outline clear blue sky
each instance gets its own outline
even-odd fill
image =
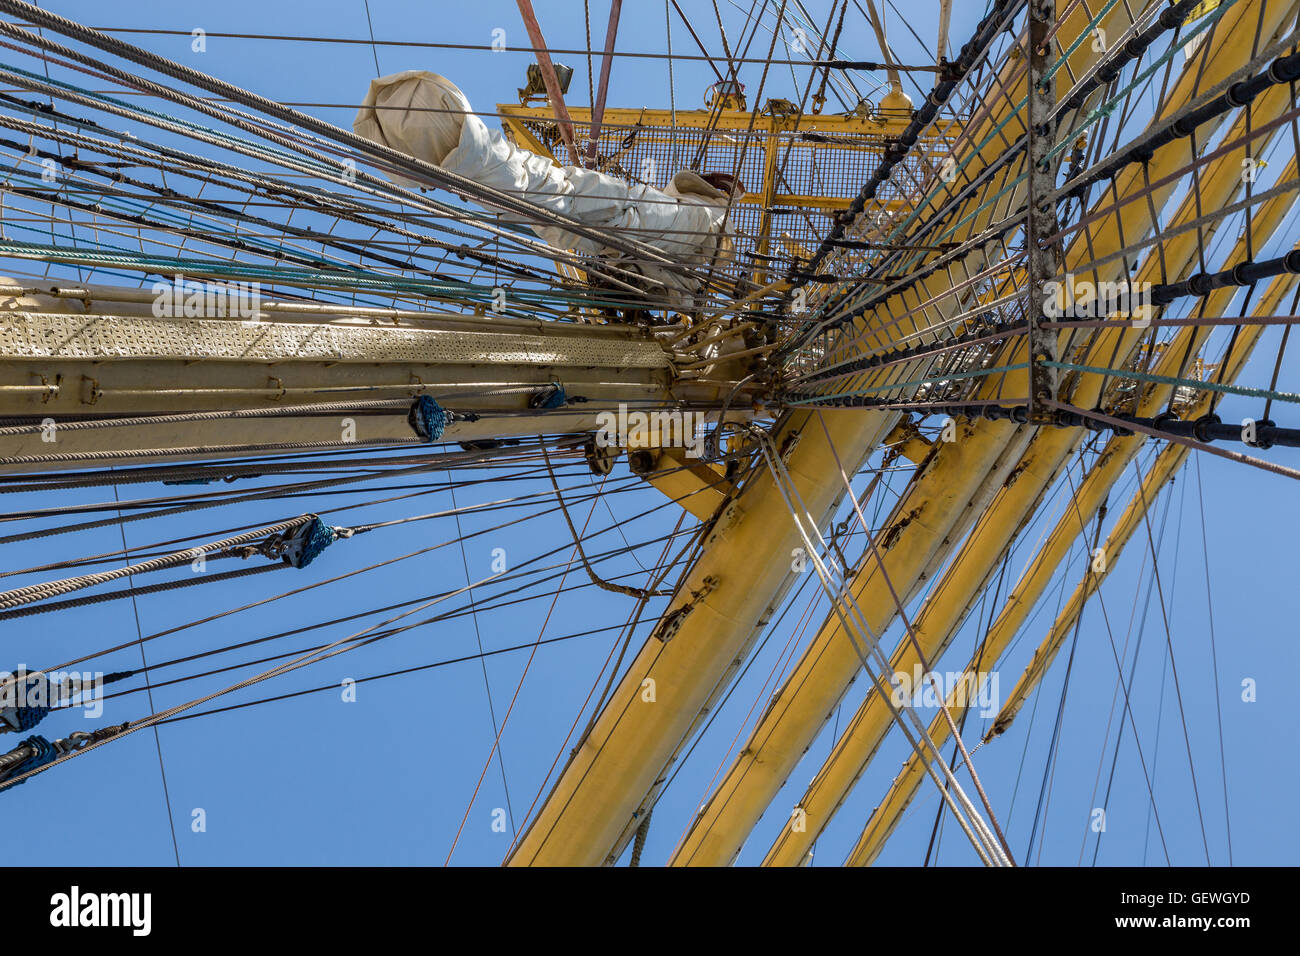
[[[355,704],[329,692],[164,727],[161,744],[182,864],[440,864],[446,857],[493,739],[482,666],[476,661],[360,686]],[[1299,664],[1294,544],[1300,501],[1290,480],[1206,456],[1182,474],[1150,512],[1211,860],[1227,863],[1215,696],[1220,694],[1235,863],[1292,864],[1300,842],[1291,820],[1295,762],[1287,759],[1300,728],[1290,682]],[[171,864],[174,856],[153,734],[144,731],[3,793],[9,861],[56,864]],[[496,864],[510,839],[492,829],[492,811],[510,805],[517,822],[531,804],[615,638],[608,632],[540,648],[502,742],[508,799],[495,760],[470,813],[454,863]],[[1158,597],[1144,607],[1150,559],[1143,536],[1134,540],[1102,592],[1116,642],[1145,631],[1131,699],[1173,863],[1205,862]],[[563,597],[545,629],[547,597],[479,617],[423,628],[254,689],[249,698],[475,653],[623,621],[630,599],[587,588]],[[1115,668],[1097,601],[1084,614],[1044,824],[1041,862],[1072,865],[1079,860],[1098,774],[1106,787]],[[209,38],[206,54],[192,54],[188,38],[145,36],[135,42],[284,102],[357,103],[376,70],[371,47]],[[460,586],[467,577],[455,546],[148,644],[151,662]],[[60,0],[53,9],[92,25],[368,37],[363,3],[143,2],[122,5]],[[337,544],[309,568],[140,599],[140,624],[145,634],[456,537],[452,521],[409,524]],[[1019,858],[1029,837],[1063,676],[1064,655],[1008,735],[980,749],[975,761]],[[662,863],[706,794],[717,766],[728,763],[737,727],[774,687],[763,687],[789,636],[789,622],[765,646],[656,810],[645,862]],[[511,45],[527,45],[514,3],[503,0],[465,4],[369,0],[376,38],[487,44],[502,26]],[[4,623],[5,662],[44,665],[136,637],[130,602]],[[438,510],[451,503],[440,490],[417,499],[355,511],[330,508],[365,496],[255,504],[126,526],[130,546],[315,510],[337,525]],[[526,54],[378,48],[383,73],[423,67],[453,78],[481,110],[516,98]],[[1138,760],[1126,730],[1098,861],[1103,864],[1164,863]],[[906,754],[892,738],[818,846],[817,865],[837,865]],[[557,514],[472,540],[465,550],[471,580],[491,574],[492,548],[503,547],[511,565],[569,539]],[[828,724],[746,846],[740,862],[757,862],[834,739]],[[622,60],[612,72],[610,104],[667,106],[666,63]],[[5,567],[32,566],[76,550],[94,554],[121,547],[116,527],[6,547]],[[881,861],[914,865],[922,860],[938,800],[927,784]],[[609,503],[630,541],[666,534],[677,517],[669,508],[636,523],[624,519],[663,501],[650,489],[617,495]],[[627,3],[618,48],[659,52],[665,48],[662,3]],[[581,4],[539,1],[538,13],[551,46],[584,46]],[[1057,586],[1000,671],[1001,689],[1009,692],[1055,611]],[[498,720],[509,703],[528,654],[490,657],[485,670]],[[679,107],[699,103],[712,76],[702,63],[680,63],[674,71]],[[226,685],[242,671],[154,691],[159,710]],[[536,481],[473,487],[457,494],[460,506],[541,490]],[[1026,532],[1008,570],[1008,586],[1064,500],[1059,495]],[[851,12],[841,55],[871,59],[877,47],[862,17]],[[1266,383],[1279,332],[1267,333],[1243,381]],[[708,2],[685,2],[710,50],[721,50]],[[382,616],[274,644],[277,651],[335,639]],[[950,825],[945,825],[940,862],[970,863],[974,857]],[[954,46],[964,40],[985,4],[961,3],[953,17]],[[960,668],[978,639],[973,614],[944,665]],[[107,488],[42,497],[41,506],[112,500]],[[933,3],[904,6],[920,36],[933,43]],[[1205,581],[1208,557],[1219,675],[1211,674]],[[99,724],[141,716],[143,694],[109,707]],[[892,9],[886,16],[900,57],[920,56]],[[68,713],[49,718],[40,731],[54,737],[89,725]],[[571,99],[586,105],[586,62],[567,56],[575,71]],[[788,70],[773,70],[769,95],[795,98]],[[1232,398],[1223,405],[1224,420],[1258,412],[1257,402]],[[592,44],[600,46],[608,7],[592,2]],[[674,18],[673,50],[695,53],[690,38]],[[354,111],[319,107],[311,111],[347,126]],[[137,650],[104,661],[105,671],[138,664]],[[123,499],[161,494],[162,486],[127,486]],[[725,1],[721,6],[734,35],[744,15]],[[1240,701],[1244,678],[1258,681],[1258,701]],[[466,533],[501,521],[493,515],[464,520]],[[843,705],[846,720],[864,690],[859,680]],[[207,832],[191,832],[193,809],[206,811]],[[1300,454],[1276,449],[1268,457],[1296,467]],[[1067,595],[1081,573],[1078,560],[1063,576]],[[1296,361],[1286,361],[1280,387],[1295,381]],[[618,530],[595,539],[607,548],[622,544]],[[1284,406],[1273,417],[1294,425],[1294,406]],[[1133,488],[1110,497],[1114,516]],[[614,523],[601,504],[592,527]],[[639,556],[647,567],[659,557],[654,545]],[[1203,492],[1207,548],[1199,524]]]

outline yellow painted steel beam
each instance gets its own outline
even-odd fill
[[[1041,430],[1010,480],[984,515],[913,622],[913,632],[931,664],[940,657],[996,569],[1000,560],[1082,440],[1075,430]],[[764,865],[798,865],[862,775],[892,725],[891,715],[877,694],[868,694],[796,806],[802,810],[799,828],[784,827],[765,858]],[[1214,161],[1203,171],[1201,201],[1226,205],[1241,190],[1242,147]],[[1191,233],[1181,243],[1171,240],[1164,260],[1148,259],[1141,278],[1149,280],[1159,276],[1162,266],[1181,276],[1196,266],[1195,243],[1209,243],[1213,233]],[[1294,200],[1288,193],[1260,206],[1253,221],[1256,246],[1276,227]],[[1278,115],[1290,98],[1280,95],[1260,104],[1262,112],[1252,114],[1249,122],[1259,125]],[[1202,207],[1195,196],[1187,196],[1168,226],[1174,227],[1199,217]],[[1206,305],[1217,315],[1230,301],[1236,289],[1218,290]],[[1102,377],[1089,375],[1079,383],[1089,387],[1082,407],[1093,407]],[[1078,492],[1085,509],[1097,506],[1104,495],[1089,487]],[[1230,142],[1249,129],[1244,115],[1226,133]],[[1225,262],[1238,262],[1248,254],[1244,237]],[[1163,358],[1175,366],[1165,374],[1180,374],[1175,362],[1186,352],[1181,346]],[[896,672],[908,672],[915,663],[915,655],[908,651]],[[1295,173],[1295,159],[1283,177]],[[1132,442],[1130,455],[1135,452],[1140,440]],[[939,735],[948,737],[945,721]]]
[[[669,447],[655,450],[653,462],[644,477],[648,482],[701,521],[709,520],[727,499],[736,492],[736,488],[726,477],[724,469],[688,456],[683,448]]]
[[[1004,606],[965,672],[974,675],[980,667],[991,669],[1009,647],[1071,547],[1093,521],[1103,500],[1144,442],[1145,435],[1113,436],[1079,485],[1048,539],[1007,597]],[[848,860],[854,865],[867,865],[876,858],[924,781],[921,759],[912,754],[894,780],[888,793],[872,814]],[[1160,375],[1178,375],[1183,355],[1205,337],[1205,329],[1190,327],[1180,330],[1154,370]],[[1223,380],[1232,381],[1239,374],[1264,327],[1247,325],[1240,333]],[[1295,285],[1294,277],[1283,277],[1273,282],[1253,309],[1254,316],[1272,315]],[[1136,413],[1147,417],[1166,405],[1172,387],[1155,384],[1145,391]],[[936,717],[929,728],[937,747],[948,741],[947,721]],[[969,702],[951,696],[948,703],[954,719],[960,720]],[[1215,314],[1240,290],[1229,289],[1216,291]],[[1181,451],[1180,465],[1189,449],[1173,443],[1162,453],[1172,463]],[[1286,213],[1279,203],[1270,222],[1255,221],[1270,232]],[[1190,414],[1193,418],[1209,407],[1209,392],[1201,397]],[[1110,550],[1117,542],[1113,534],[1106,544],[1107,568],[1119,554]],[[1003,730],[1015,712],[1007,712]],[[1141,498],[1148,507],[1155,498]]]
[[[651,806],[658,783],[688,734],[698,727],[794,578],[787,558],[801,543],[770,476],[763,473],[749,483],[736,502],[739,521],[707,548],[668,613],[691,605],[674,640],[662,646],[652,636],[629,669],[588,735],[576,750],[526,834],[508,859],[511,864],[575,864],[608,862],[635,828],[639,813]],[[777,436],[778,446],[793,438],[801,439],[789,453],[788,466],[815,519],[824,522],[842,493],[833,456],[820,427],[804,432],[809,416],[801,412],[785,420]],[[832,440],[847,470],[856,470],[896,421],[897,413],[856,412],[827,414]],[[621,114],[606,112],[606,123],[635,123],[640,115],[659,124],[672,124],[669,111]],[[642,683],[649,678],[657,681],[659,705],[649,709],[640,703]],[[748,567],[743,586],[735,581],[734,567]],[[715,581],[700,599],[708,577]]]
[[[551,150],[547,148],[519,118],[506,113],[503,117],[503,124],[518,146],[545,157],[551,159],[554,164],[561,165],[554,155]]]
[[[883,442],[884,446],[895,448],[898,454],[915,464],[919,465],[933,452],[934,444],[923,436],[911,419],[901,419]]]
[[[852,205],[853,197],[816,196],[779,193],[774,193],[769,197],[762,193],[749,192],[737,197],[735,203],[743,205],[759,205],[769,210],[777,207],[834,210],[845,209]],[[900,200],[883,200],[877,202],[874,207],[892,212],[909,211],[913,208],[910,203]]]
[[[680,623],[668,642],[650,636],[615,687],[588,735],[578,744],[546,800],[508,860],[511,865],[597,865],[604,863],[690,730],[697,725],[715,692],[736,671],[741,655],[771,614],[771,601],[793,578],[790,555],[802,542],[769,474],[761,473],[743,487],[727,520],[714,527],[714,541],[705,548],[667,609]],[[824,523],[843,490],[831,446],[819,427],[807,430],[808,413],[789,415],[776,435],[777,447],[787,446],[787,467],[815,519]],[[846,468],[856,470],[898,417],[887,413],[829,415],[830,434]],[[643,694],[646,681],[654,681],[654,702],[647,702]],[[785,442],[795,434],[803,435],[791,449]]]
[[[756,251],[759,256],[769,255],[772,223],[772,212],[778,185],[778,172],[779,142],[777,134],[785,126],[785,117],[778,113],[774,113],[769,118],[769,129],[771,134],[763,145],[763,181],[760,197],[761,209]],[[754,279],[755,284],[761,286],[767,284],[767,271],[761,267],[755,270]]]
[[[673,865],[724,865],[730,861],[816,735],[819,728],[859,671],[860,662],[837,616],[831,614],[800,659],[670,860]],[[890,519],[881,541],[895,545],[884,553],[885,575],[878,561],[868,559],[850,584],[850,591],[872,632],[882,634],[897,612],[886,576],[904,602],[915,591],[927,570],[937,564],[965,530],[958,522],[964,515],[973,520],[1022,454],[1030,433],[1005,422],[980,421],[968,426],[958,441],[941,446],[927,468],[920,469]],[[1010,91],[997,102],[1017,103],[1027,85],[1027,79],[1012,64],[1003,72]],[[1012,141],[1023,132],[1023,119],[991,112],[984,121],[988,128],[1005,121],[1007,135]],[[917,300],[926,301],[942,292],[938,276],[918,284]],[[993,139],[978,158],[987,163],[1002,152],[1003,145]],[[1076,6],[1070,12],[1076,33],[1088,22]],[[974,219],[972,229],[981,229],[993,212],[990,208]],[[924,316],[918,313],[908,323],[919,333]],[[998,462],[1019,434],[1019,444],[1004,462]],[[967,126],[974,142],[979,142],[979,123]],[[973,451],[964,447],[970,442],[984,446]],[[979,507],[969,507],[983,492]],[[955,302],[942,307],[954,312]],[[994,464],[1003,465],[999,477]],[[1014,192],[1007,201],[1017,202]]]
[[[642,130],[641,135],[653,135],[659,127],[665,132],[675,129],[697,130],[712,129],[746,132],[751,129],[751,111],[729,110],[715,111],[706,109],[673,111],[668,109],[606,108],[602,126],[608,130]],[[821,114],[804,114],[799,117],[798,131],[871,136],[891,136],[903,132],[910,121],[910,117]],[[505,119],[554,124],[554,117],[549,108],[499,103],[498,109]],[[932,128],[932,136],[948,136],[960,131],[959,125],[951,121],[938,121]],[[571,108],[569,114],[576,125],[590,124],[590,108]],[[862,142],[845,143],[845,148],[861,149]]]

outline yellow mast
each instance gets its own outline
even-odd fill
[[[674,865],[724,865],[731,860],[860,669],[860,663],[836,615],[829,616],[754,729],[748,741],[669,861]],[[1020,431],[1027,442],[1029,433],[1008,422],[977,421],[962,427],[955,442],[942,444],[928,466],[920,469],[883,530],[885,570],[869,556],[849,587],[870,628],[879,636],[897,612],[886,577],[905,602],[920,584],[922,572],[955,544],[958,534],[957,520],[973,495],[999,487],[1024,446],[997,473],[991,472],[994,461]],[[1022,98],[1027,87],[1026,74],[1013,63],[1003,73],[1008,95],[996,97],[1000,110],[990,107],[985,129],[1004,123],[1012,141],[1024,132],[1023,120],[1008,109]],[[1057,11],[1067,13],[1065,34],[1072,37],[1090,21],[1080,8],[1062,0]],[[1084,43],[1071,58],[1072,67],[1080,74],[1097,55]],[[931,277],[916,297],[923,301],[943,292],[938,277]],[[986,163],[1001,151],[1000,142],[989,141]],[[1012,191],[1008,213],[1023,199],[1023,191]],[[1025,385],[1010,384],[1007,395],[1025,395]],[[975,216],[970,227],[975,234],[988,219]],[[1110,15],[1123,18],[1119,30],[1128,25],[1126,14],[1116,8]],[[985,384],[981,397],[994,397],[992,383]]]
[[[982,654],[985,666],[994,663],[1010,644],[1037,597],[1073,542],[1083,533],[1104,496],[1145,441],[1142,435],[1113,437],[1075,494],[1078,508],[1069,505],[1050,538],[1007,600],[1003,610],[987,635]],[[1005,731],[1023,703],[1045,674],[1057,650],[1072,629],[1087,600],[1107,577],[1163,485],[1175,475],[1191,449],[1173,442],[1162,450],[1101,548],[1105,557],[1104,570],[1092,571],[1090,566],[994,722],[997,734]],[[908,760],[875,810],[847,859],[848,865],[868,865],[875,860],[919,789],[923,779],[920,760],[914,756]],[[1264,327],[1243,325],[1223,373],[1223,381],[1232,382],[1245,365]],[[1270,316],[1297,284],[1294,275],[1275,278],[1252,312],[1257,316]],[[1177,335],[1156,370],[1162,375],[1176,375],[1183,348],[1204,330],[1188,328]],[[1138,414],[1147,415],[1163,407],[1172,387],[1154,384],[1142,400]],[[1195,418],[1210,408],[1210,393],[1204,393],[1184,415]],[[936,718],[929,730],[939,746],[947,739],[947,723]],[[954,717],[960,718],[966,707],[954,697],[947,702]],[[978,663],[973,658],[966,671],[973,672]],[[1238,290],[1226,290],[1228,299]]]
[[[996,569],[999,561],[1083,439],[1076,429],[1044,429],[1037,434],[1011,482],[1002,488],[913,621],[913,631],[932,663],[940,657]],[[797,805],[804,812],[805,828],[783,828],[765,859],[765,865],[797,865],[859,779],[890,727],[890,714],[877,695],[871,694],[863,701]],[[1199,201],[1227,205],[1241,189],[1242,146],[1212,162],[1201,177]],[[1196,245],[1209,241],[1209,235],[1190,231],[1164,242],[1164,259],[1149,258],[1138,278],[1146,283],[1158,281],[1162,265],[1179,278],[1196,268]],[[1263,205],[1253,223],[1257,243],[1274,228],[1293,200],[1285,195]],[[1261,125],[1280,113],[1289,99],[1289,91],[1278,89],[1269,99],[1261,98],[1250,122]],[[1074,508],[1082,506],[1086,522],[1104,497],[1104,490],[1081,489],[1063,523],[1072,528],[1077,522]],[[1095,404],[1101,376],[1083,376],[1073,398],[1075,403],[1090,408]],[[1197,196],[1188,196],[1169,224],[1171,229],[1198,218],[1201,211]],[[1210,299],[1211,314],[1220,314],[1236,290],[1220,290]],[[1247,131],[1247,120],[1242,116],[1226,134],[1230,142]],[[1239,262],[1247,252],[1244,238],[1226,262]],[[1166,364],[1185,354],[1184,348],[1172,348],[1162,357]],[[1042,590],[1017,605],[1027,614]],[[895,670],[908,672],[915,660],[905,655]],[[942,726],[935,741],[948,735],[946,721],[936,720]],[[1103,240],[1092,247],[1100,255]],[[1179,374],[1176,362],[1167,374]]]
[[[759,474],[719,514],[696,565],[665,613],[681,620],[674,636],[666,645],[651,635],[617,686],[586,738],[578,744],[543,806],[509,858],[510,865],[589,865],[612,862],[634,833],[642,813],[652,805],[666,768],[689,735],[699,727],[797,576],[790,557],[802,542],[769,475]],[[842,495],[842,484],[834,472],[834,453],[819,425],[807,432],[811,414],[797,411],[783,417],[774,436],[801,495],[819,521],[825,521]],[[830,434],[844,466],[857,470],[899,419],[898,412],[865,412],[832,417]],[[801,116],[775,125],[785,136],[808,132],[874,134],[901,131],[906,122],[888,118]],[[645,127],[648,138],[656,128],[708,128],[709,114],[704,111],[606,111],[606,126]],[[834,209],[848,207],[852,197],[811,197],[746,186],[752,190],[737,200],[742,205],[767,202]],[[748,129],[750,113],[723,113],[716,126],[729,130]],[[546,119],[525,108],[501,108],[510,118]],[[641,698],[647,681],[654,681],[656,701],[650,705]],[[937,135],[950,135],[950,124],[940,123]],[[897,200],[884,204],[890,209],[908,208]],[[574,121],[581,124],[586,114],[575,109]]]

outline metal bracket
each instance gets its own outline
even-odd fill
[[[598,445],[594,436],[585,442],[582,448],[585,459],[593,474],[600,476],[609,475],[621,453],[621,448],[612,445],[602,446]]]
[[[728,530],[734,526],[742,515],[743,511],[737,502],[733,500],[718,514],[705,540],[705,548],[713,545],[725,535]]]
[[[719,582],[716,576],[711,575],[705,577],[700,588],[691,592],[691,598],[688,602],[668,613],[661,619],[652,636],[666,644],[676,635],[687,615],[709,594],[713,591]]]
[[[51,398],[56,396],[60,393],[63,374],[55,374],[54,381],[52,385],[45,374],[40,374],[41,383],[45,390],[42,394],[42,403],[47,404]]]

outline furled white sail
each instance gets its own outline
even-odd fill
[[[550,159],[517,146],[474,114],[465,95],[446,78],[427,71],[407,71],[373,80],[353,126],[356,134],[409,154],[494,189],[514,195],[589,226],[649,245],[676,263],[701,267],[724,266],[732,248],[724,230],[728,195],[688,169],[678,172],[665,190],[628,182],[604,173],[572,166],[556,166]],[[643,261],[635,262],[592,239],[581,237],[559,227],[529,224],[546,243],[586,255],[616,259],[620,265],[665,284],[672,302],[682,307],[699,284]],[[393,181],[413,185],[395,174],[389,174]]]

